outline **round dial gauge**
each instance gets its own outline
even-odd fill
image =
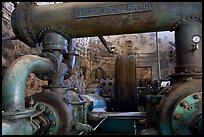
[[[198,35],[194,35],[196,36],[193,36],[192,41],[195,43],[199,43],[201,39],[202,38]]]

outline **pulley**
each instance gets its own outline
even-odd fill
[[[138,104],[137,93],[136,74],[136,56],[134,55],[120,55],[122,56],[118,56],[116,60],[115,71],[115,77],[113,97],[114,106],[113,107],[114,111],[127,112],[134,111],[138,111]]]

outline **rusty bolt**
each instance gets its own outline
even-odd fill
[[[186,108],[188,105],[189,104],[185,101],[184,101],[180,103],[180,106]]]
[[[182,117],[178,114],[174,115],[174,117],[175,120],[180,120],[181,118]]]

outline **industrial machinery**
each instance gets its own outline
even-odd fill
[[[2,135],[53,135],[58,134],[62,135],[103,134],[124,134],[147,135],[179,135],[202,134],[202,44],[202,4],[199,2],[136,2],[132,3],[128,2],[94,3],[75,3],[71,2],[51,5],[44,5],[39,6],[31,2],[20,2],[12,13],[12,27],[15,34],[18,39],[31,47],[42,46],[43,48],[42,53],[38,55],[26,55],[19,58],[8,68],[4,76],[2,84]],[[156,31],[175,31],[176,55],[176,64],[175,71],[171,76],[170,80],[171,84],[163,89],[159,88],[155,89],[145,87],[146,93],[143,97],[147,103],[141,108],[141,95],[139,91],[139,83],[137,76],[137,56],[132,55],[126,56],[119,56],[116,61],[115,76],[114,80],[100,82],[105,83],[103,87],[97,86],[96,90],[101,91],[101,94],[79,94],[64,84],[64,78],[70,76],[75,65],[75,57],[76,53],[73,44],[73,38],[93,36],[101,36],[121,34],[126,34],[148,32],[153,32]],[[25,83],[30,73],[34,73],[39,78],[48,81],[48,85],[43,87],[43,91],[35,94],[25,99]],[[110,92],[104,92],[105,86],[111,81]]]

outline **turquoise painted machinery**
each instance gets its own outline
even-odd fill
[[[147,135],[179,135],[202,134],[202,37],[202,4],[199,2],[160,2],[137,2],[131,3],[127,2],[95,3],[67,3],[39,6],[34,3],[25,2],[20,2],[12,14],[12,28],[17,38],[21,41],[32,47],[42,46],[43,50],[39,55],[29,55],[23,56],[14,61],[5,73],[2,83],[2,135],[53,135],[57,134],[64,135],[101,134],[124,134]],[[147,89],[145,110],[139,109],[141,103],[138,97],[139,94],[135,75],[137,63],[135,56],[117,57],[116,64],[113,93],[103,97],[95,94],[79,94],[64,84],[64,80],[70,77],[75,64],[75,60],[76,52],[74,48],[73,38],[81,37],[113,35],[117,34],[138,33],[160,31],[166,30],[175,31],[176,55],[176,64],[175,71],[170,77],[171,85],[161,90],[159,88],[156,94]],[[48,85],[44,86],[42,91],[29,97],[25,97],[25,86],[29,73],[34,73],[38,78],[48,81]]]

